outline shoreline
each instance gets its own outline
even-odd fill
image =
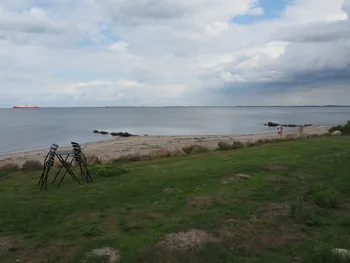
[[[210,150],[214,150],[217,146],[219,142],[226,142],[239,141],[243,142],[252,141],[256,141],[260,139],[267,139],[278,138],[279,136],[275,130],[274,132],[239,135],[209,135],[187,136],[137,136],[133,137],[109,139],[95,142],[91,142],[82,144],[86,156],[97,156],[103,163],[123,156],[139,154],[143,155],[150,154],[155,151],[165,149],[172,151],[182,150],[183,146],[194,145],[199,145],[207,147]],[[0,164],[3,162],[14,162],[21,166],[26,160],[36,160],[43,162],[44,159],[49,150],[50,144],[47,148],[10,154],[0,155]],[[310,135],[315,134],[322,135],[328,133],[329,126],[312,126],[304,128],[304,135]],[[297,129],[286,130],[283,136],[294,135],[298,135],[298,127]],[[68,150],[72,148],[69,146],[59,147],[59,150]]]

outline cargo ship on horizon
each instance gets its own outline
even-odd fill
[[[25,108],[29,108],[31,109],[36,108],[40,108],[37,106],[31,106],[25,105],[27,106],[13,106],[13,108],[23,108],[21,109]]]

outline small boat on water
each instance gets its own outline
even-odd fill
[[[27,106],[13,106],[13,108],[23,108],[21,109],[25,108],[29,108],[31,109],[36,108],[40,108],[37,106],[31,106],[25,105]]]

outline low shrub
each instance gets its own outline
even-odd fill
[[[308,193],[308,197],[314,201],[319,207],[326,208],[335,208],[339,207],[340,203],[341,203],[340,196],[339,192],[332,188],[325,187],[323,184],[319,183],[314,185],[309,189]]]
[[[246,144],[247,147],[252,147],[256,146],[255,142],[251,141],[248,141]]]
[[[25,171],[41,170],[43,168],[43,164],[40,161],[36,160],[27,160],[24,164],[22,170]]]
[[[151,156],[155,158],[160,158],[171,157],[171,152],[167,149],[157,149],[159,150],[155,150],[151,152]]]
[[[181,149],[187,154],[191,154],[200,153],[209,152],[209,149],[207,147],[199,145],[188,145],[190,146],[186,146]]]
[[[176,149],[171,151],[171,155],[172,157],[179,156],[186,156],[186,153],[181,149]]]
[[[265,144],[265,140],[262,139],[258,139],[258,140],[254,142],[256,146],[260,146],[264,144]]]
[[[305,202],[303,196],[299,196],[295,203],[293,203],[290,207],[290,216],[299,222],[303,223],[304,224],[309,227],[320,227],[326,225],[324,218],[327,214],[327,210],[325,209],[313,211],[314,210],[304,206],[309,204]]]
[[[234,141],[232,145],[232,149],[238,149],[246,147],[245,146],[245,144],[243,142],[239,141]]]
[[[350,133],[350,121],[349,121],[344,125],[339,125],[335,126],[330,129],[329,128],[329,133],[333,133],[335,131],[341,131],[343,135],[346,134],[344,135],[349,135]]]
[[[153,158],[149,155],[133,154],[128,154],[130,155],[121,156],[115,160],[113,161],[116,162],[136,162],[148,160],[150,160]]]
[[[230,143],[223,142],[219,142],[218,145],[218,150],[223,150],[221,151],[229,150],[233,149],[232,145],[228,144]]]
[[[296,135],[292,134],[287,134],[289,135],[286,135],[283,139],[288,141],[295,140],[298,138]]]
[[[96,166],[90,169],[90,171],[94,174],[99,177],[112,177],[122,175],[127,173],[129,171],[123,167],[119,166],[115,167],[109,166]]]

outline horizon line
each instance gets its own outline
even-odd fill
[[[198,106],[193,105],[185,106],[178,106],[172,105],[174,106],[49,106],[42,106],[44,107],[38,106],[40,108],[192,108],[190,107],[197,108],[229,108],[229,107],[233,108],[244,107],[246,108],[251,107],[350,107],[350,105],[245,105],[247,106],[241,105],[234,105],[212,106],[208,105],[204,106]],[[0,107],[0,109],[7,109],[12,108],[14,107]]]

